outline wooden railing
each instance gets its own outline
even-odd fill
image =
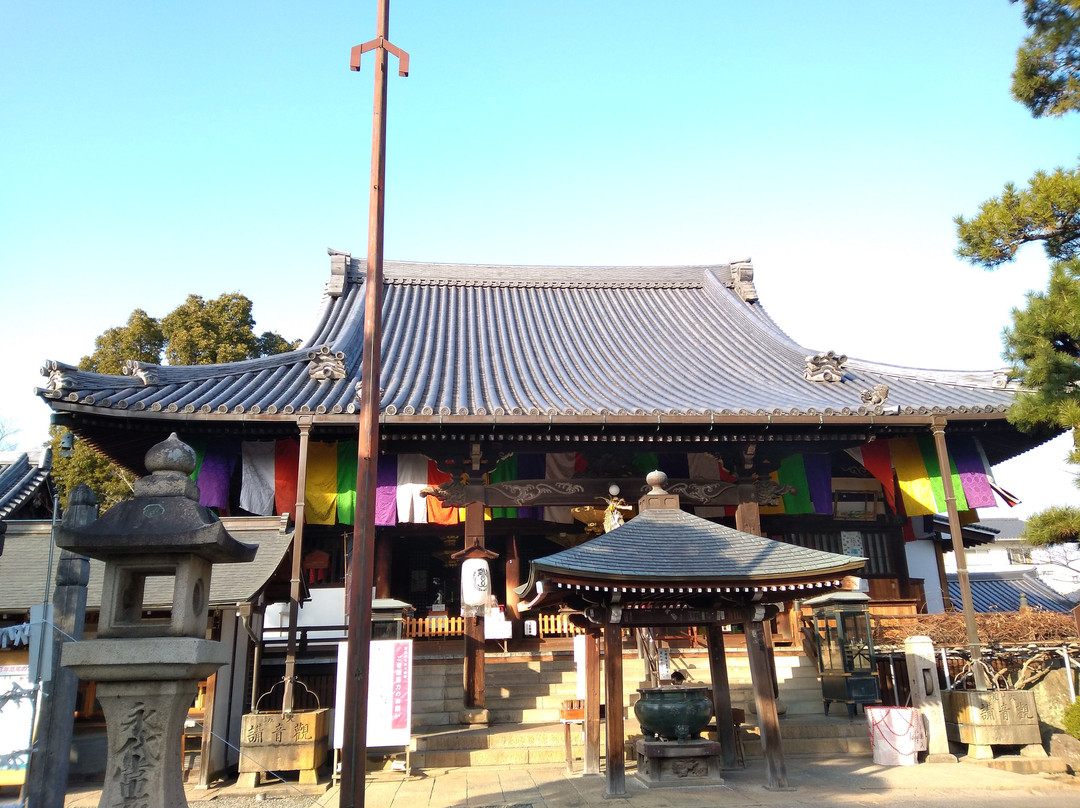
[[[440,616],[435,617],[405,618],[404,623],[404,636],[408,638],[429,638],[434,639],[463,636],[464,632],[464,621],[463,617]],[[567,637],[583,633],[585,630],[572,625],[567,614],[541,614],[534,618],[528,618],[536,621],[539,637]]]
[[[585,633],[585,629],[574,626],[570,621],[568,614],[539,614],[538,619],[540,637],[562,637]]]
[[[404,638],[440,638],[456,636],[462,636],[464,632],[464,617],[439,616],[435,617],[405,618],[404,623]]]

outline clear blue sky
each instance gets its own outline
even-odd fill
[[[1014,52],[1025,33],[1018,7],[1003,0],[883,3],[738,3],[725,0],[484,2],[395,0],[389,38],[412,55],[411,76],[390,79],[386,257],[519,264],[675,264],[753,258],[762,302],[789,334],[810,348],[919,367],[984,368],[1002,366],[1000,332],[1027,289],[1044,288],[1048,264],[1037,248],[992,275],[956,260],[953,215],[971,214],[1007,180],[1023,183],[1037,169],[1077,163],[1080,117],[1035,121],[1007,93]],[[208,297],[239,289],[253,299],[259,329],[306,337],[329,269],[325,247],[364,252],[372,86],[371,62],[357,75],[348,70],[349,48],[374,36],[375,2],[62,2],[7,0],[0,4],[0,268],[3,300],[0,413],[17,427],[22,448],[43,440],[49,411],[32,394],[45,359],[77,363],[103,329],[123,323],[136,306],[163,316],[192,292]],[[1035,508],[1076,495],[1059,445],[1041,456],[1059,494],[1033,490],[1033,471],[999,475]]]

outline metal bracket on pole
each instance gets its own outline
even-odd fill
[[[399,62],[399,76],[406,77],[409,73],[409,54],[395,46],[380,36],[375,39],[353,47],[350,56],[350,69],[355,72],[360,70],[361,54],[380,48],[384,49],[398,58]]]

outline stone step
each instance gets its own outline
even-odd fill
[[[961,762],[971,763],[995,769],[1021,774],[1069,774],[1069,767],[1066,761],[1060,758],[1050,757],[1032,757],[1024,755],[1003,755],[990,759],[980,759],[970,756],[960,758]]]

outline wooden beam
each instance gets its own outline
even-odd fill
[[[622,626],[608,622],[604,627],[604,666],[606,689],[606,734],[607,754],[606,787],[605,798],[626,796],[625,775],[625,747],[623,712],[622,650]]]
[[[762,619],[757,619],[745,624],[747,651],[761,735],[761,740],[766,766],[766,788],[772,790],[783,790],[788,788],[787,776],[768,654],[768,647],[765,635],[767,630]]]
[[[600,629],[591,627],[585,633],[585,732],[584,775],[599,775],[600,769]]]
[[[732,711],[729,678],[727,668],[723,633],[721,623],[707,623],[707,645],[712,687],[713,709],[717,724],[717,739],[721,745],[721,756],[723,768],[735,768],[737,760],[735,732]]]

